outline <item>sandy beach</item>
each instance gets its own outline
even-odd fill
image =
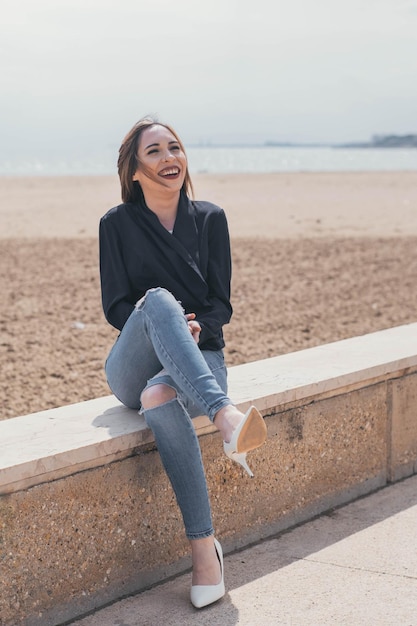
[[[417,320],[417,172],[373,173],[318,173],[247,175],[194,175],[196,198],[211,200],[226,209],[231,234],[234,268],[232,289],[233,319],[225,329],[227,363],[234,365],[411,322]],[[103,371],[104,359],[117,334],[104,319],[100,301],[97,230],[100,216],[120,201],[117,177],[5,178],[0,179],[0,282],[2,293],[0,312],[1,419],[109,394]]]
[[[227,214],[232,237],[303,238],[308,237],[377,237],[417,235],[417,172],[311,173],[200,175],[193,176],[196,199],[208,200],[223,207]],[[67,177],[38,177],[26,178],[0,177],[0,239],[29,238],[96,238],[99,218],[110,208],[120,202],[119,180],[116,176]]]

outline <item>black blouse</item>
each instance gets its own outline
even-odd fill
[[[120,331],[134,308],[136,302],[152,287],[164,287],[181,303],[186,313],[195,313],[201,328],[199,347],[203,349],[216,350],[224,347],[222,326],[230,321],[232,310],[230,299],[231,260],[229,235],[226,217],[222,209],[208,202],[192,201],[182,192],[172,235],[163,227],[156,216],[146,205],[144,201],[137,203],[125,203],[111,209],[101,218],[99,235],[100,247],[100,268],[103,309],[108,322]]]

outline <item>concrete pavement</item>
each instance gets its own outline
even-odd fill
[[[278,626],[417,626],[417,474],[379,491],[239,552],[225,556],[226,596],[216,604],[201,610],[194,609],[189,602],[190,573],[123,600],[73,623],[79,626]]]

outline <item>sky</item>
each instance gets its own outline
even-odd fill
[[[372,135],[417,133],[417,0],[189,0],[2,0],[0,34],[0,159],[72,156],[98,153],[104,149],[117,150],[124,135],[139,118],[149,113],[172,125],[186,143],[262,143],[266,141],[318,142],[334,143],[369,140]]]

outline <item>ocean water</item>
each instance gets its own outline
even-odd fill
[[[401,170],[417,170],[417,149],[364,149],[321,147],[266,147],[236,148],[192,148],[187,151],[191,172],[223,173],[251,173],[339,171],[378,171]]]
[[[258,146],[236,147],[196,147],[192,146],[187,148],[190,173],[262,173],[285,172],[354,171],[384,171],[417,170],[417,149],[370,149],[319,147],[292,147]],[[111,175],[116,173],[117,150],[105,151],[99,154],[68,159],[53,158],[53,159],[0,160],[0,175]]]

